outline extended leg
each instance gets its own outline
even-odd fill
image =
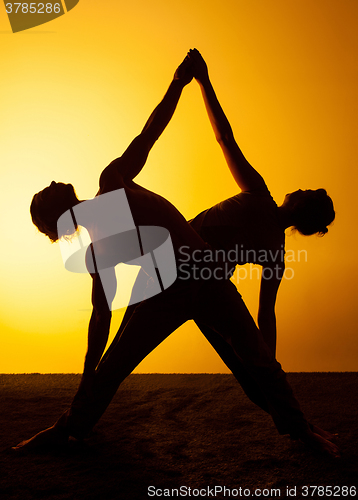
[[[219,333],[230,345],[238,358],[238,362],[255,382],[265,396],[272,417],[280,433],[288,433],[292,435],[300,433],[308,429],[308,424],[304,417],[297,401],[294,396],[291,388],[286,379],[286,375],[265,342],[253,319],[237,291],[235,286],[230,282],[216,282],[202,289],[196,307],[195,320]]]
[[[79,438],[85,437],[90,431],[105,411],[121,383],[147,355],[184,322],[192,316],[190,311],[191,303],[191,298],[186,286],[178,289],[169,289],[161,294],[146,301],[139,305],[131,315],[129,320],[125,325],[122,332],[110,348],[97,368],[94,381],[92,399],[78,391],[69,410],[63,414],[56,424],[57,428],[67,431],[69,435]]]
[[[270,412],[266,397],[257,383],[244,366],[242,362],[236,354],[232,346],[217,332],[203,323],[197,321],[197,325],[206,338],[219,355],[228,368],[229,368],[241,386],[246,394],[252,402],[268,413]]]
[[[337,446],[329,441],[330,437],[324,431],[309,425],[304,416],[295,397],[284,372],[265,342],[253,319],[247,309],[235,287],[231,282],[217,282],[208,287],[202,289],[196,308],[195,320],[202,322],[222,335],[225,340],[229,342],[249,373],[257,383],[266,397],[272,417],[280,433],[284,434],[288,433],[293,437],[299,438],[309,447],[328,454],[336,458],[340,456]]]

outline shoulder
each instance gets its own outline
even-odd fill
[[[263,181],[261,185],[255,189],[248,190],[242,191],[238,194],[241,195],[260,199],[269,199],[273,200],[273,199],[269,190],[265,182]]]
[[[99,179],[100,194],[117,189],[124,188],[125,184],[123,178],[119,172],[118,168],[118,164],[120,161],[120,157],[109,164],[102,172]]]
[[[261,189],[242,191],[236,195],[228,199],[229,204],[233,204],[233,206],[239,206],[243,209],[247,209],[257,211],[267,210],[268,207],[273,206],[277,207],[268,189],[265,184]]]

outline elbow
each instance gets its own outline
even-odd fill
[[[224,132],[226,133],[217,133],[216,135],[216,139],[217,141],[221,147],[227,147],[231,144],[235,142],[234,136],[232,130],[230,129],[231,130]]]

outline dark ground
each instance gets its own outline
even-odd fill
[[[358,486],[358,373],[295,373],[288,376],[307,418],[323,428],[340,435],[339,442],[342,458],[336,461],[307,451],[301,443],[279,435],[275,429],[270,418],[248,401],[232,375],[131,375],[122,385],[111,405],[89,438],[83,443],[72,441],[65,449],[27,454],[15,454],[8,449],[14,445],[53,423],[68,406],[79,382],[80,375],[0,375],[1,420],[0,435],[0,500],[52,499],[112,499],[137,500],[160,497],[147,495],[149,486],[163,489],[161,498],[167,497],[165,489],[184,487],[181,497],[212,498],[243,498],[254,494],[256,488],[264,489],[261,498],[286,498],[286,488],[297,487],[295,498],[354,498],[354,490],[347,494],[343,486]],[[217,486],[229,488],[232,493],[209,495],[207,488]],[[329,490],[304,490],[303,485],[336,487],[329,496]],[[205,489],[200,497],[195,489],[189,493],[188,487]],[[270,489],[277,489],[277,493],[270,493]]]

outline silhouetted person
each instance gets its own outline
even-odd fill
[[[262,335],[233,284],[215,271],[225,268],[224,261],[213,264],[213,279],[196,279],[192,273],[189,277],[181,275],[178,265],[179,276],[175,283],[160,294],[143,301],[133,309],[128,321],[99,363],[107,342],[111,317],[111,311],[97,272],[92,272],[93,284],[92,300],[93,311],[89,327],[88,346],[81,385],[69,410],[50,428],[40,433],[30,440],[19,444],[18,448],[66,441],[69,436],[80,438],[85,437],[104,412],[120,384],[149,353],[172,332],[189,319],[193,319],[218,333],[230,344],[246,371],[256,382],[265,396],[272,417],[280,433],[289,433],[301,439],[308,445],[337,456],[339,451],[334,444],[310,429],[281,367]],[[120,189],[124,189],[137,226],[164,226],[170,233],[178,263],[184,246],[188,255],[208,251],[208,246],[168,201],[134,183],[133,179],[144,165],[151,148],[171,118],[183,88],[191,79],[190,61],[186,60],[179,68],[163,100],[152,114],[142,132],[131,144],[122,156],[110,164],[101,174],[99,196]],[[53,184],[34,197],[32,208],[33,220],[39,228],[53,240],[59,238],[56,227],[57,219],[67,210],[80,203],[71,185]],[[102,230],[88,220],[78,220],[78,224],[85,226],[92,237]],[[116,286],[115,268],[107,270],[112,273],[114,297]],[[113,253],[113,247],[103,247],[103,253]]]
[[[272,198],[263,178],[248,162],[237,145],[230,125],[219,103],[209,78],[207,67],[200,53],[195,49],[188,52],[193,65],[194,75],[200,86],[207,111],[213,130],[233,176],[241,190],[239,194],[216,205],[200,214],[190,222],[206,242],[216,249],[223,250],[236,258],[235,263],[241,265],[250,263],[262,265],[262,273],[258,315],[257,320],[260,331],[272,352],[276,354],[276,328],[275,305],[277,292],[285,269],[284,255],[285,229],[291,226],[303,235],[319,234],[324,235],[328,230],[327,226],[333,222],[335,215],[332,201],[324,189],[297,191],[286,195],[283,204],[278,207]],[[219,334],[202,324],[197,323],[201,330],[239,381],[250,399],[265,410],[269,411],[266,399],[252,378],[247,373],[230,346]]]

